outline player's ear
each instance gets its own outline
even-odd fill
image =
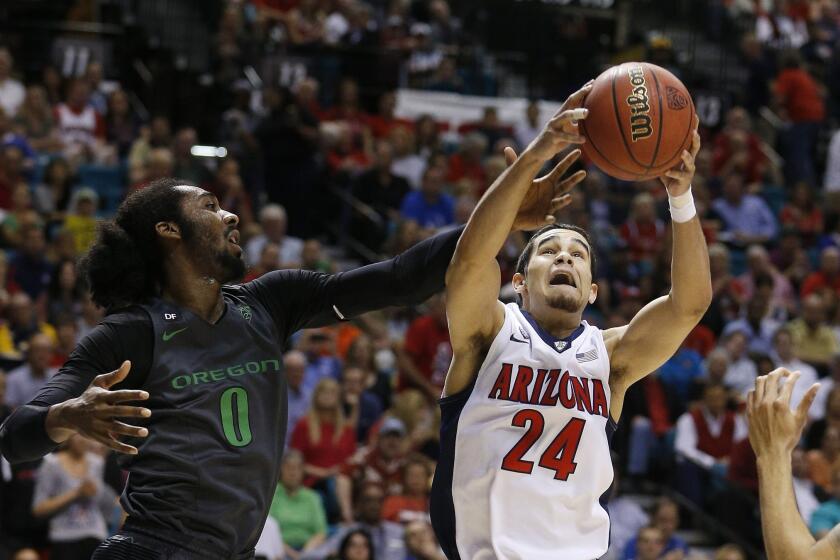
[[[591,285],[589,298],[588,299],[589,304],[594,304],[597,298],[598,289],[598,285],[596,283],[592,283]]]
[[[163,221],[156,223],[155,228],[158,235],[165,239],[180,239],[181,237],[180,229],[176,223],[167,221]]]
[[[512,279],[512,284],[514,291],[518,294],[523,294],[526,289],[525,282],[525,277],[522,273],[516,272]]]

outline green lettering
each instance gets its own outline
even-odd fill
[[[220,369],[215,369],[208,372],[213,380],[214,381],[219,381],[225,378],[224,370]]]
[[[261,371],[260,364],[257,362],[248,362],[244,365],[248,373],[260,373]]]
[[[228,375],[232,377],[237,377],[245,374],[246,373],[244,369],[241,365],[234,365],[236,366],[231,366],[227,368]]]
[[[203,371],[201,372],[194,372],[192,375],[195,384],[202,383],[208,383],[207,374],[208,373]]]
[[[273,371],[280,371],[280,364],[279,360],[275,359],[268,359],[261,362],[263,372],[264,371],[268,371],[268,365],[272,363],[274,367]]]
[[[230,444],[236,447],[242,447],[248,445],[252,439],[250,428],[248,410],[248,395],[244,388],[240,387],[231,387],[224,391],[221,396],[220,403],[220,411],[224,435]]]
[[[181,389],[191,384],[191,378],[186,375],[176,376],[172,381],[173,388],[177,389]]]

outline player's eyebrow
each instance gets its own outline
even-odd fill
[[[572,237],[570,238],[572,243],[576,243],[582,247],[586,250],[587,254],[591,254],[591,250],[589,246],[581,239]],[[536,248],[537,252],[545,244],[558,239],[558,236],[552,235],[540,241]]]
[[[218,202],[215,195],[213,193],[206,191],[205,191],[197,197],[200,199],[201,198],[209,197],[213,199],[214,201]]]

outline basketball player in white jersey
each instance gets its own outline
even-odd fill
[[[610,520],[604,503],[613,478],[609,447],[627,388],[669,359],[706,311],[712,295],[707,249],[689,187],[700,142],[695,126],[691,150],[681,154],[681,163],[661,177],[669,196],[673,226],[672,287],[670,293],[649,303],[625,326],[603,331],[582,321],[583,308],[597,300],[597,286],[593,281],[595,257],[588,233],[574,226],[554,225],[541,229],[526,245],[512,283],[521,303],[504,305],[498,299],[501,272],[495,258],[508,236],[518,211],[546,189],[554,189],[556,197],[544,214],[552,214],[570,201],[567,192],[586,175],[582,170],[564,179],[564,174],[581,153],[573,150],[546,178],[533,179],[545,162],[570,145],[582,142],[576,124],[588,111],[579,107],[591,87],[587,85],[570,97],[541,133],[513,162],[481,199],[460,239],[446,276],[447,311],[453,354],[442,400],[441,456],[433,486],[431,512],[436,533],[449,560],[594,560],[608,550]]]

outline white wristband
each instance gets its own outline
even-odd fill
[[[690,186],[687,192],[675,197],[669,196],[669,207],[672,221],[679,223],[684,223],[690,221],[696,214],[696,210],[692,193]]]

